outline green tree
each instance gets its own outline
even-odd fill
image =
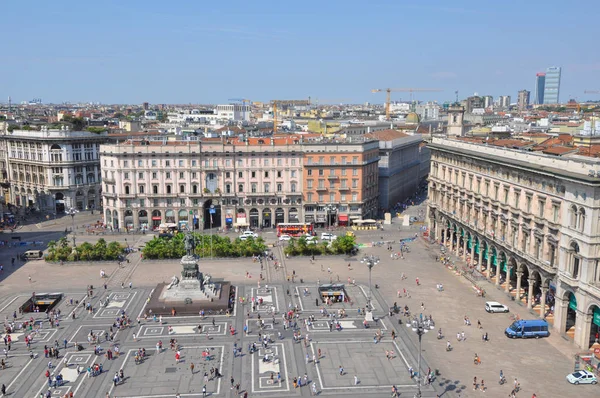
[[[332,244],[332,248],[336,254],[348,254],[352,251],[356,244],[355,236],[341,236],[334,240]]]

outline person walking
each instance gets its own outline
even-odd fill
[[[473,382],[473,389],[474,391],[477,390],[477,377],[474,377]]]
[[[207,396],[207,390],[206,385],[203,385],[202,391],[203,397],[204,398]]]
[[[192,373],[192,375],[194,374],[194,370],[195,366],[193,362],[190,364],[191,375]]]
[[[344,370],[342,366],[340,364],[339,369],[339,375],[342,376],[343,376],[344,372]]]
[[[359,380],[357,376],[358,375],[354,375],[354,385],[358,385],[359,384]]]

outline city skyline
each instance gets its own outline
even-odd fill
[[[238,1],[206,8],[200,3],[182,1],[167,8],[155,1],[120,3],[112,1],[100,4],[66,2],[58,10],[49,3],[27,8],[21,3],[10,3],[5,9],[4,36],[9,38],[0,57],[5,78],[0,89],[0,101],[5,103],[10,95],[14,103],[42,97],[44,103],[81,102],[127,103],[226,103],[228,98],[249,98],[254,101],[312,98],[325,103],[383,103],[386,95],[370,93],[374,88],[403,87],[440,88],[442,93],[415,93],[414,100],[454,101],[456,89],[462,99],[474,94],[515,97],[522,88],[535,92],[535,74],[553,66],[562,67],[561,101],[596,99],[583,91],[599,89],[593,79],[600,70],[600,61],[594,53],[584,50],[593,46],[593,25],[579,23],[581,8],[599,14],[592,1],[581,2],[577,10],[552,6],[552,2],[506,2],[499,6],[466,1],[455,7],[436,0],[423,5],[384,1],[370,3],[367,9],[357,2],[306,3],[281,7],[278,3],[266,1],[259,6]],[[569,40],[567,27],[576,24],[580,30],[577,41]],[[392,101],[409,100],[409,93],[393,93]],[[544,29],[548,21],[555,21],[557,29]]]

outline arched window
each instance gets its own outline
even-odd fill
[[[238,191],[239,193],[243,193],[244,191],[244,186],[243,184],[239,184],[238,187]]]
[[[296,183],[292,183],[291,182],[290,187],[291,192],[296,192]]]
[[[586,217],[585,210],[582,206],[579,210],[578,225],[578,230],[582,231],[584,230]]]
[[[282,192],[282,185],[283,184],[279,183],[277,185],[277,192]]]
[[[153,185],[153,194],[158,194],[158,187],[157,185]]]
[[[139,185],[138,188],[138,190],[140,194],[144,194],[145,192],[145,190],[144,185]]]
[[[130,194],[130,186],[126,185],[125,186],[125,194],[128,195]]]
[[[179,188],[179,192],[181,193],[185,193],[185,185],[181,184]]]
[[[577,227],[577,209],[574,205],[570,207],[569,211],[569,215],[570,227],[574,229],[578,228]]]
[[[579,253],[580,250],[578,245],[576,242],[572,242],[570,246],[570,255],[571,259],[570,264],[571,262],[571,274],[572,278],[577,279],[579,275],[580,267],[580,261],[581,261]]]
[[[166,185],[166,192],[167,194],[171,194],[171,185]]]
[[[231,193],[231,184],[226,184],[225,189],[226,187],[226,193],[229,193],[227,194]]]
[[[194,184],[193,186],[192,184],[192,192],[193,194],[197,194],[198,192],[198,185]]]

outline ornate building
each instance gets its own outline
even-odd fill
[[[105,223],[115,228],[155,228],[162,224],[199,229],[224,226],[235,227],[271,228],[280,222],[316,222],[334,208],[338,217],[347,219],[352,215],[358,218],[375,214],[377,202],[377,173],[378,141],[325,143],[296,136],[286,135],[273,137],[234,139],[208,139],[183,141],[167,140],[162,141],[132,140],[119,144],[109,144],[101,146],[101,156]],[[305,192],[305,180],[314,175],[314,184]],[[340,160],[343,156],[348,158],[347,165]],[[325,186],[324,180],[337,182]],[[312,218],[305,217],[305,213],[313,214]]]
[[[99,145],[108,141],[107,133],[93,133],[85,131],[71,131],[67,128],[59,129],[49,129],[43,126],[40,131],[32,130],[23,131],[15,130],[0,136],[3,157],[0,161],[0,171],[3,177],[3,187],[8,187],[8,201],[16,206],[34,208],[39,210],[59,213],[71,207],[81,210],[101,207]]]
[[[487,278],[552,324],[556,331],[573,339],[577,346],[587,348],[595,343],[595,335],[600,329],[600,165],[591,159],[580,157],[560,157],[516,149],[509,149],[458,140],[434,138],[431,143],[432,158],[429,188],[428,218],[431,236],[437,241],[444,244],[474,268],[474,275]]]

